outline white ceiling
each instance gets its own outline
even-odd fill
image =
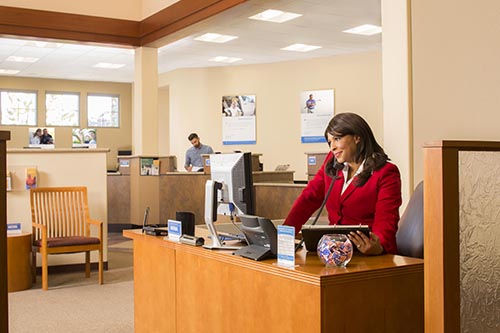
[[[342,31],[363,24],[381,25],[380,10],[380,0],[251,0],[158,41],[155,45],[160,46],[158,60],[159,74],[181,68],[221,66],[229,65],[207,61],[216,56],[230,56],[244,59],[231,65],[267,63],[331,56],[377,50],[381,49],[381,34],[366,36],[343,33]],[[41,48],[33,40],[24,40],[0,38],[0,69],[13,69],[21,71],[12,76],[119,82],[134,82],[134,51],[129,49],[104,47],[63,43],[53,43]],[[247,18],[267,9],[275,9],[302,14],[299,18],[280,24],[251,20]],[[208,32],[238,36],[239,38],[224,44],[207,43],[193,40],[194,38]],[[307,53],[284,51],[279,49],[295,43],[323,46],[319,49]],[[20,63],[5,60],[11,55],[41,58],[36,63]],[[92,67],[99,62],[126,64],[122,69],[104,69]]]

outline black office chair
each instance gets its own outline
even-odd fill
[[[411,257],[423,258],[423,226],[424,218],[423,195],[423,180],[417,186],[400,220],[397,233],[396,234],[396,238],[398,250],[398,254]]]

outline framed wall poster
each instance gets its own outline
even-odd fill
[[[55,128],[28,128],[28,147],[35,148],[51,149],[55,148]]]
[[[222,136],[224,145],[252,144],[256,144],[256,95],[234,95],[232,96],[222,96],[222,127],[223,131]]]
[[[97,139],[96,130],[92,128],[84,128],[80,129],[75,127],[72,131],[72,148],[97,148]]]
[[[333,88],[328,90],[314,90],[304,91],[300,93],[301,133],[301,143],[313,143],[326,142],[324,135],[325,129],[334,113],[334,92]]]

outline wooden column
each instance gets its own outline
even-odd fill
[[[484,305],[485,311],[493,311],[498,302],[489,305],[484,303],[484,297],[469,299],[467,294],[470,289],[466,287],[471,280],[470,260],[467,260],[468,248],[463,246],[472,238],[470,227],[475,234],[479,232],[473,228],[484,229],[484,221],[495,221],[495,210],[488,210],[487,206],[496,206],[495,199],[500,191],[500,185],[495,176],[496,169],[500,160],[500,142],[460,141],[440,141],[424,144],[424,234],[425,332],[459,332],[470,323],[468,306],[472,304],[474,309]],[[487,250],[478,252],[474,259],[480,266],[477,271],[481,272],[495,266],[495,254],[491,252],[491,243],[478,240],[475,245]],[[479,313],[475,321],[484,328],[491,326],[491,320]],[[489,294],[487,289],[481,287],[474,291],[479,295],[487,296]],[[490,227],[484,234],[500,232]],[[493,281],[484,281],[486,285],[498,283]],[[498,152],[498,154],[484,154],[488,152]],[[493,255],[493,260],[487,259]]]
[[[7,271],[7,248],[6,225],[7,217],[6,213],[7,209],[6,202],[6,141],[10,139],[10,132],[4,131],[0,131],[0,332],[8,332],[8,294]]]

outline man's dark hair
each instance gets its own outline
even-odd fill
[[[199,138],[197,134],[196,133],[192,133],[188,136],[188,140],[190,141],[196,138]]]

